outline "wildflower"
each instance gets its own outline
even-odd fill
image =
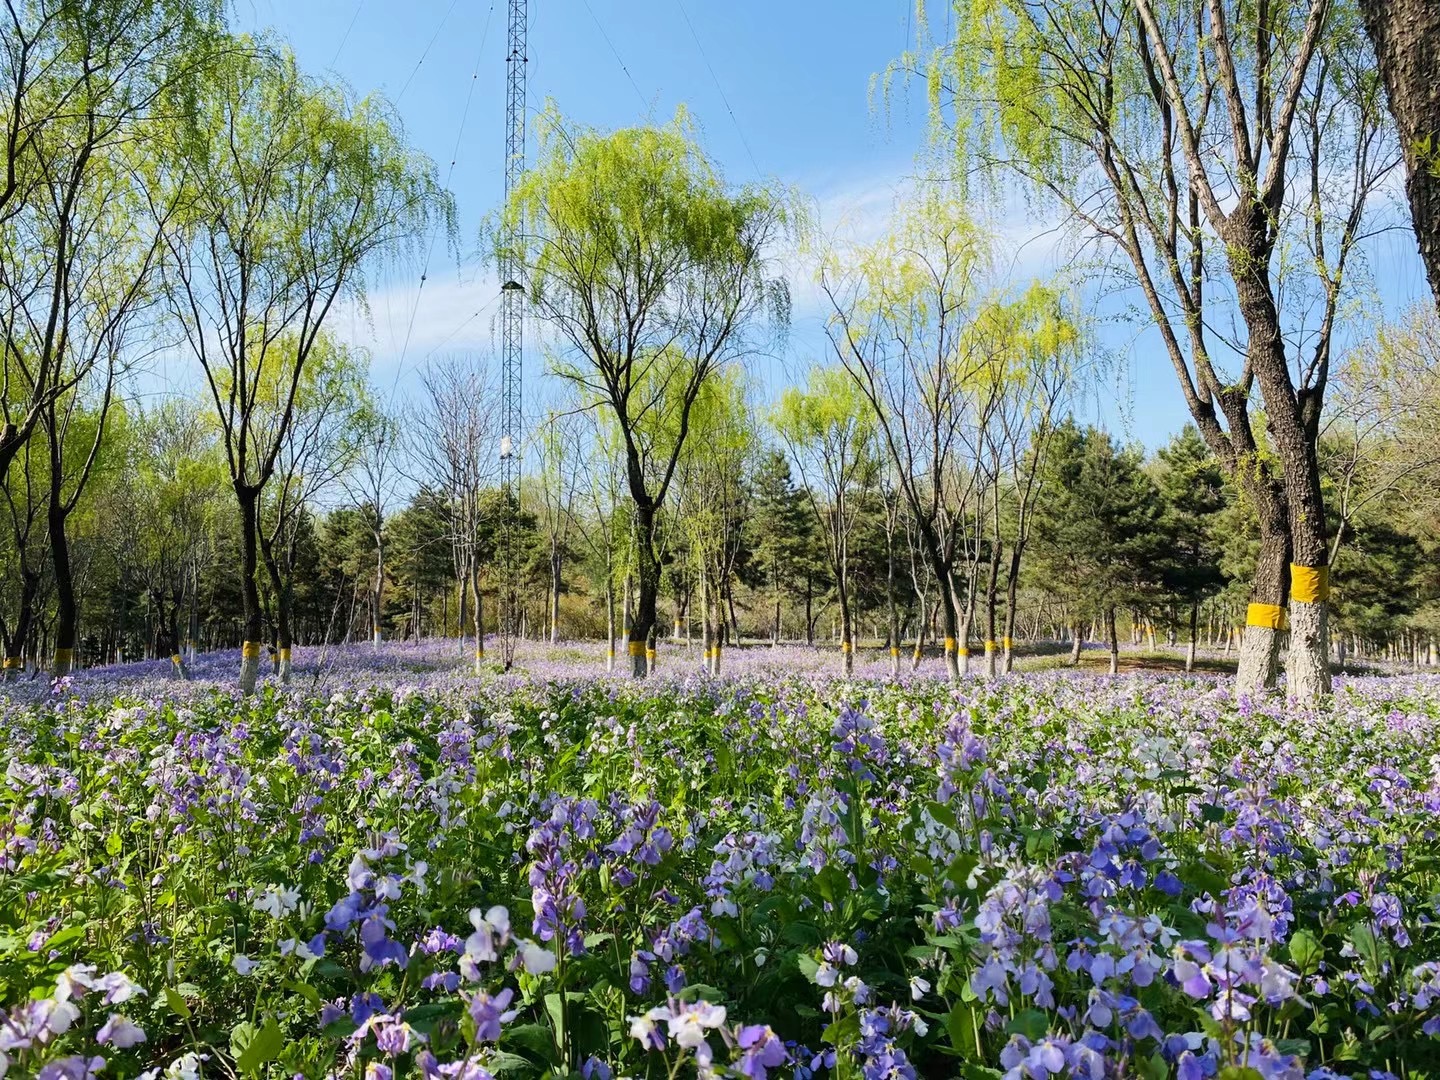
[[[658,1028],[656,1021],[667,1014],[665,1009],[654,1009],[642,1015],[631,1017],[629,1035],[636,1040],[647,1050],[656,1050],[663,1049],[665,1045],[665,1036]]]
[[[103,1070],[106,1063],[103,1057],[86,1057],[77,1055],[64,1058],[51,1062],[42,1067],[36,1075],[36,1080],[91,1080]]]
[[[96,1036],[96,1042],[103,1045],[108,1044],[120,1049],[126,1049],[145,1041],[147,1036],[144,1031],[125,1017],[112,1012]]]
[[[737,1068],[740,1073],[752,1080],[766,1080],[768,1070],[782,1066],[789,1056],[783,1043],[769,1026],[749,1025],[740,1028],[736,1041],[742,1052]]]
[[[243,954],[236,953],[232,958],[231,965],[237,973],[243,976],[248,976],[255,968],[259,966],[258,962]]]
[[[517,939],[517,956],[520,963],[529,974],[538,975],[550,972],[556,967],[557,961],[555,954],[550,950],[524,939]]]
[[[300,896],[299,891],[285,886],[272,884],[261,891],[254,901],[254,908],[277,919],[284,917],[296,909]]]
[[[513,997],[513,989],[507,988],[493,996],[484,990],[478,991],[469,1001],[468,1010],[476,1028],[475,1038],[480,1041],[495,1042],[500,1038],[502,1025],[514,1019],[518,1010],[507,1009]]]

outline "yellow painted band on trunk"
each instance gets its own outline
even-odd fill
[[[54,654],[55,661],[58,663],[70,663],[73,659],[73,650],[57,648]]]
[[[291,659],[291,649],[283,647],[279,649],[279,658],[283,661],[287,661]]]
[[[956,651],[956,639],[948,636],[944,640],[944,648],[947,653]]]
[[[633,657],[636,657],[645,655],[645,646],[643,642],[636,642],[632,641],[628,643],[628,654]]]
[[[997,649],[997,643],[993,640],[987,640],[984,644],[984,649],[986,653],[994,653]]]
[[[1003,648],[1007,651],[1011,651],[1015,645],[1012,638],[1007,636],[1003,638]]]
[[[964,658],[968,658],[970,655],[970,651],[968,647],[961,647],[958,651],[959,657]]]
[[[1306,603],[1320,603],[1325,601],[1329,594],[1329,579],[1328,566],[1316,567],[1307,567],[1291,563],[1290,569],[1291,577],[1290,600]]]
[[[242,659],[250,660],[259,658],[261,645],[259,642],[242,642]]]
[[[891,655],[897,657],[900,655],[900,648],[892,646],[890,650]]]
[[[7,669],[23,669],[24,663],[23,657],[6,657],[0,667]]]
[[[181,654],[177,653],[171,655],[172,663],[178,666],[182,664],[183,660]]]
[[[852,652],[853,646],[851,642],[842,640],[840,644],[840,648],[842,652]]]
[[[1283,608],[1278,605],[1258,603],[1250,603],[1247,609],[1247,625],[1276,630],[1283,629],[1285,612]]]

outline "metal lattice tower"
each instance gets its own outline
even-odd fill
[[[513,664],[514,646],[521,625],[520,585],[521,567],[518,531],[521,438],[523,423],[522,405],[524,290],[518,279],[523,270],[513,255],[517,238],[513,234],[504,238],[499,273],[502,291],[500,318],[501,346],[501,485],[503,498],[499,556],[501,576],[499,623],[503,663],[507,669]],[[525,168],[528,0],[509,0],[508,26],[504,193],[505,206],[522,178]]]

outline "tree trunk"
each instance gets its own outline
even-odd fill
[[[840,648],[842,656],[842,669],[845,675],[852,675],[854,670],[853,629],[853,618],[848,590],[842,574],[837,580],[837,598],[840,609]]]
[[[1071,666],[1079,666],[1084,643],[1084,630],[1081,622],[1076,621],[1072,627],[1072,637]]]
[[[559,639],[560,600],[562,584],[562,556],[557,537],[552,536],[550,556],[550,583],[549,638],[552,645],[558,643]]]
[[[291,679],[291,652],[293,644],[293,632],[291,622],[290,598],[274,550],[274,537],[262,537],[260,541],[261,553],[276,600],[276,645],[278,650],[275,657],[275,671],[282,685],[288,685]]]
[[[1406,190],[1421,254],[1432,292],[1440,306],[1440,79],[1436,79],[1435,58],[1440,55],[1440,5],[1433,0],[1359,0],[1368,34],[1375,48],[1390,110],[1395,120],[1407,173]]]
[[[813,580],[812,573],[807,570],[806,577],[805,610],[806,634],[806,645],[813,647],[814,643],[813,587]]]
[[[66,529],[68,515],[60,498],[58,473],[52,480],[48,517],[52,566],[56,590],[56,613],[53,669],[56,676],[67,674],[73,669],[78,617],[72,565]]]
[[[483,597],[478,559],[472,562],[470,573],[470,582],[472,593],[472,605],[475,637],[474,664],[474,674],[481,674],[485,658],[485,631]]]
[[[1191,601],[1189,624],[1190,631],[1185,664],[1185,671],[1188,673],[1193,671],[1196,659],[1198,630],[1198,618],[1199,606],[1198,601]]]
[[[1236,697],[1253,696],[1274,688],[1278,677],[1278,655],[1281,633],[1286,568],[1289,558],[1289,536],[1283,519],[1274,521],[1276,506],[1267,514],[1265,506],[1260,506],[1261,545],[1253,580],[1243,639],[1241,643],[1236,682]]]
[[[890,669],[892,678],[898,678],[900,670],[901,629],[896,594],[896,571],[892,520],[886,534],[886,600],[887,604],[889,647],[891,660]]]
[[[912,661],[912,670],[918,669],[922,660],[927,622],[927,607],[924,593],[917,593],[917,602],[918,606],[915,643]]]
[[[1109,646],[1109,673],[1113,675],[1118,674],[1119,666],[1119,656],[1118,639],[1116,627],[1115,609],[1112,604],[1105,609],[1105,625]]]
[[[628,648],[632,663],[632,675],[637,678],[644,678],[651,671],[648,653],[654,650],[654,635],[657,617],[657,606],[660,569],[654,546],[655,507],[647,502],[636,501],[636,565],[639,589],[637,607],[629,633]]]
[[[607,673],[614,671],[615,657],[616,622],[613,583],[613,567],[607,566],[607,574],[604,595],[606,618],[607,648],[606,657],[606,669]]]
[[[383,601],[384,579],[384,564],[385,548],[382,529],[377,525],[374,536],[376,545],[376,565],[374,585],[371,597],[373,645],[377,650],[382,638]]]
[[[1000,547],[997,541],[992,550],[986,589],[986,629],[985,652],[985,673],[987,679],[993,679],[997,676],[998,644],[996,639],[997,621],[997,594],[1000,559]]]
[[[258,679],[262,633],[262,615],[257,578],[258,506],[260,489],[235,481],[234,487],[240,507],[241,551],[242,634],[241,663],[239,677],[239,687],[244,694],[253,693]]]

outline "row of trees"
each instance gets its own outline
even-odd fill
[[[0,310],[5,338],[0,467],[11,522],[3,636],[8,666],[43,646],[57,672],[72,664],[79,623],[78,562],[107,476],[135,500],[157,460],[205,471],[217,459],[234,515],[198,536],[206,498],[175,499],[180,519],[143,576],[145,604],[172,649],[186,608],[195,635],[203,596],[236,582],[242,689],[254,688],[264,640],[272,640],[283,679],[296,634],[316,631],[301,594],[320,580],[300,570],[307,542],[335,557],[342,536],[367,537],[362,609],[378,637],[393,608],[396,530],[433,517],[457,581],[456,625],[472,629],[480,663],[495,521],[528,514],[545,539],[546,621],[558,632],[568,550],[579,543],[603,562],[606,633],[624,632],[633,673],[653,666],[663,592],[699,615],[707,660],[718,667],[746,559],[747,463],[767,441],[783,447],[805,497],[773,548],[812,542],[837,610],[842,654],[854,655],[853,568],[883,548],[885,636],[898,651],[903,624],[936,625],[952,676],[967,670],[972,637],[989,643],[989,669],[1016,630],[1027,565],[1081,565],[1096,585],[1065,603],[1100,615],[1113,642],[1115,611],[1154,601],[1153,524],[1133,517],[1102,560],[1094,497],[1057,513],[1053,497],[1091,477],[1125,509],[1164,503],[1129,453],[1061,423],[1088,350],[1073,298],[1056,283],[1016,284],[997,270],[994,241],[971,214],[983,180],[1021,187],[1065,216],[1139,294],[1203,441],[1256,537],[1238,685],[1243,693],[1273,685],[1288,604],[1290,692],[1309,700],[1329,689],[1328,570],[1365,510],[1426,471],[1415,461],[1367,496],[1371,450],[1409,445],[1398,420],[1375,433],[1367,402],[1395,389],[1386,375],[1337,415],[1353,451],[1336,451],[1323,405],[1335,377],[1336,334],[1386,179],[1405,162],[1416,221],[1426,206],[1424,112],[1383,43],[1424,27],[1326,0],[1298,4],[957,2],[941,38],[920,9],[918,45],[888,75],[927,82],[934,166],[878,243],[829,246],[818,258],[832,351],[806,385],[783,397],[769,426],[757,428],[742,368],[782,342],[790,293],[777,271],[784,246],[813,239],[802,199],[776,185],[729,186],[699,148],[688,120],[601,134],[543,114],[537,164],[494,220],[487,246],[519,276],[566,397],[531,453],[530,505],[512,506],[493,490],[494,436],[485,371],[468,360],[434,367],[411,408],[382,416],[364,393],[363,362],[324,333],[337,305],[363,305],[366,275],[437,229],[453,236],[454,206],[385,103],[306,76],[283,47],[227,33],[218,6],[196,0],[51,0],[7,9],[3,55],[8,168],[0,194]],[[145,357],[159,354],[195,373],[203,406],[144,412],[121,403]],[[1351,468],[1327,500],[1331,452]],[[868,549],[856,532],[873,511],[882,526]],[[414,632],[424,624],[419,587],[411,591]],[[1196,593],[1166,583],[1170,604]],[[401,515],[396,493],[420,489]],[[580,439],[559,416],[590,426]]]
[[[947,628],[923,528],[886,461],[882,433],[853,381],[836,365],[820,368],[766,410],[736,375],[712,385],[694,411],[696,439],[680,460],[673,501],[656,536],[663,631],[719,669],[723,647],[737,639],[829,641],[847,670],[862,639],[889,650],[895,670],[943,643]],[[1115,665],[1122,633],[1185,644],[1191,664],[1200,645],[1232,649],[1261,539],[1246,499],[1192,427],[1151,456],[1068,419],[1050,424],[975,483],[967,511],[955,525],[966,580],[953,655],[961,670],[1009,671],[1018,641],[1070,640],[1076,660],[1087,637],[1107,643]],[[483,469],[488,453],[446,455],[444,432],[456,416],[445,388],[485,386],[485,369],[456,358],[431,369],[434,394],[399,421],[377,421],[355,371],[325,384],[350,388],[335,396],[301,394],[300,428],[342,400],[372,412],[353,429],[375,434],[341,444],[327,509],[302,500],[258,590],[265,640],[278,650],[282,623],[294,641],[317,646],[372,637],[468,639],[495,620],[474,599],[496,594],[494,528],[503,510],[493,476],[480,476],[471,501],[463,498],[466,461]],[[202,648],[231,644],[243,630],[237,522],[220,433],[196,405],[172,400],[147,413],[122,405],[112,410],[105,458],[79,511],[74,558],[78,599],[92,629],[79,642],[85,663],[165,652],[185,638]],[[1437,530],[1440,331],[1420,312],[1345,365],[1337,411],[1320,444],[1337,572],[1335,651],[1425,660],[1440,627],[1440,579],[1429,556]],[[533,637],[614,639],[638,608],[634,517],[624,497],[623,459],[602,414],[552,413],[530,453],[542,458],[520,508],[525,633]],[[55,632],[54,578],[30,549],[17,547],[14,517],[0,555],[38,568],[29,654],[41,663]],[[261,545],[268,546],[291,473],[282,471],[275,498],[261,507]],[[481,416],[467,442],[488,447],[495,426]]]
[[[125,376],[159,353],[198,372],[210,410],[204,426],[220,447],[238,519],[243,688],[255,685],[262,634],[260,561],[277,590],[281,657],[289,647],[283,562],[296,516],[325,470],[314,471],[315,438],[332,439],[343,418],[312,416],[312,429],[297,428],[297,402],[325,397],[322,325],[339,304],[362,300],[365,272],[452,215],[431,163],[410,149],[389,106],[306,76],[286,50],[271,42],[229,35],[219,5],[205,0],[46,0],[6,7],[3,34],[5,181],[0,191],[0,330],[4,337],[0,472],[13,525],[15,605],[2,626],[7,665],[15,667],[33,638],[42,581],[51,582],[56,613],[48,635],[54,671],[64,673],[72,664],[78,625],[74,516],[99,470],[120,468],[109,432]],[[177,587],[163,601],[174,624]],[[179,564],[191,553],[177,550],[166,557]],[[189,593],[201,587],[191,566]]]

